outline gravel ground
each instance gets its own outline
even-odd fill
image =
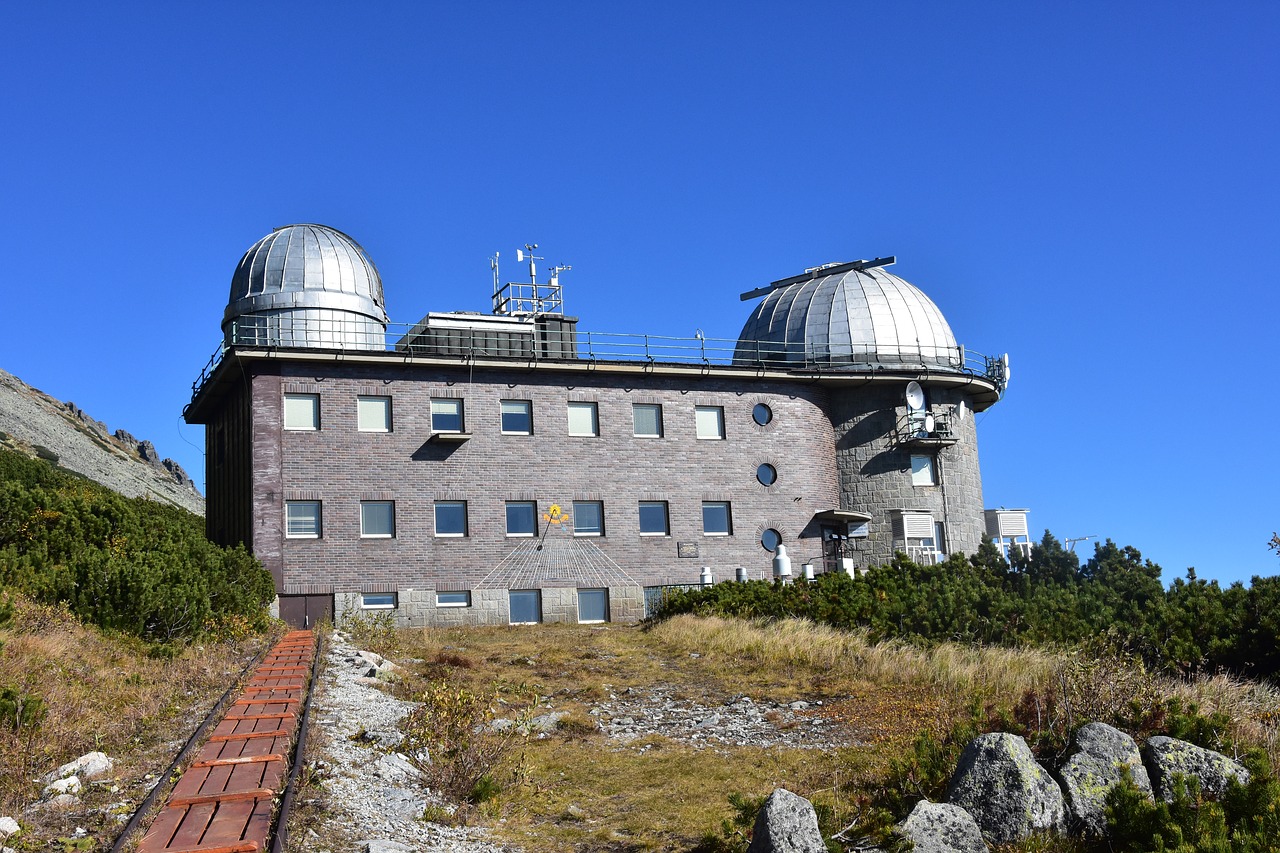
[[[378,656],[355,649],[341,632],[334,632],[329,643],[325,670],[312,709],[314,744],[308,745],[313,779],[321,781],[302,793],[303,803],[319,819],[291,830],[291,849],[319,853],[395,853],[438,851],[445,853],[498,853],[515,850],[490,841],[483,829],[450,827],[420,820],[428,804],[439,804],[425,788],[416,769],[395,748],[400,742],[398,723],[413,705],[396,699],[379,686],[377,673],[395,669]]]

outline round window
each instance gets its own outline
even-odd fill
[[[773,417],[772,409],[766,404],[760,403],[754,406],[753,411],[753,419],[759,425],[763,426],[769,424]]]
[[[776,482],[777,476],[776,468],[770,464],[766,463],[761,463],[757,469],[757,478],[760,483],[766,487],[771,486]]]
[[[776,529],[770,528],[764,531],[761,535],[760,542],[762,546],[766,551],[775,552],[782,541],[782,536]]]

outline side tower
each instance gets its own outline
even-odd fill
[[[807,372],[830,389],[829,413],[835,433],[840,509],[822,530],[828,566],[849,568],[887,562],[900,550],[919,562],[934,563],[951,551],[974,553],[985,530],[974,414],[998,401],[1007,381],[1007,358],[989,359],[964,351],[937,306],[918,288],[883,269],[893,258],[826,266],[743,295],[744,299],[765,296],[742,328],[734,362]]]

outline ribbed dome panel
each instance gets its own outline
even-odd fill
[[[949,326],[936,305],[916,287],[879,267],[829,275],[779,288],[767,294],[744,325],[735,354],[735,364],[792,364],[796,366],[835,366],[853,369],[882,366],[957,370],[961,368],[959,348]]]

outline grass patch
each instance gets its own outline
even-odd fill
[[[0,631],[0,688],[37,699],[45,706],[42,720],[34,727],[0,726],[0,814],[18,815],[41,795],[40,776],[89,751],[104,751],[117,763],[110,781],[101,785],[89,784],[82,795],[86,809],[121,801],[140,801],[146,791],[145,774],[161,774],[198,722],[268,640],[258,637],[180,647],[172,657],[152,657],[148,644],[136,638],[109,635],[80,623],[62,607],[35,604],[10,592],[14,613]],[[56,838],[81,825],[100,841],[110,841],[121,827],[103,815],[70,815],[40,812],[22,817],[25,843]]]
[[[1075,726],[1097,718],[1142,735],[1180,719],[1181,708],[1221,716],[1225,748],[1263,746],[1275,758],[1280,698],[1272,687],[1220,676],[1180,682],[1154,675],[1132,660],[1090,653],[943,644],[926,649],[899,642],[870,643],[866,636],[797,620],[763,623],[689,615],[648,626],[534,626],[404,630],[396,642],[403,657],[419,660],[396,691],[411,699],[433,682],[491,697],[533,696],[534,706],[512,700],[496,716],[511,718],[557,712],[564,714],[555,729],[512,744],[485,773],[483,797],[472,792],[450,821],[485,824],[500,839],[534,853],[565,850],[730,850],[741,841],[742,805],[783,786],[814,801],[828,834],[846,828],[845,838],[860,838],[906,815],[886,813],[883,789],[898,784],[897,808],[907,809],[924,790],[943,785],[950,770],[930,751],[959,726],[1016,731],[1051,757]],[[592,710],[602,704],[624,708],[630,691],[659,691],[676,702],[711,708],[744,694],[758,703],[814,702],[805,712],[837,722],[841,745],[807,749],[686,740],[676,729],[631,740],[607,737]],[[795,719],[774,710],[775,722],[794,728]],[[1043,849],[1068,850],[1070,841]]]

